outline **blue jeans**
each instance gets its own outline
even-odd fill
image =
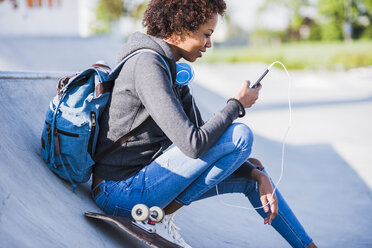
[[[148,206],[157,206],[164,208],[174,200],[184,205],[188,205],[195,201],[216,195],[216,184],[219,194],[234,193],[244,193],[254,207],[260,207],[261,203],[255,181],[233,174],[249,157],[253,142],[253,135],[251,131],[245,124],[232,124],[211,149],[197,159],[192,159],[186,156],[176,147],[171,148],[132,177],[122,181],[112,181],[104,180],[94,188],[92,192],[99,186],[102,190],[97,196],[93,197],[97,205],[105,212],[115,215],[130,216],[131,209],[135,204],[142,203]],[[278,216],[273,220],[272,225],[293,247],[307,247],[312,241],[291,210],[280,193],[276,191],[279,207]],[[257,212],[264,218],[267,214],[260,208]]]

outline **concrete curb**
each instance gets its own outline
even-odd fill
[[[0,71],[0,79],[57,79],[67,75],[71,75],[75,73],[73,72],[51,72],[53,71],[46,72],[38,71],[32,72],[12,71]]]

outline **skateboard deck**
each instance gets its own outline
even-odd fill
[[[116,224],[119,227],[124,231],[139,240],[143,242],[149,246],[155,248],[162,248],[166,247],[173,248],[180,248],[180,246],[170,242],[162,237],[154,233],[149,233],[145,231],[139,227],[134,224],[130,218],[119,216],[114,216],[105,214],[90,212],[86,212],[85,215],[87,217],[99,219]]]

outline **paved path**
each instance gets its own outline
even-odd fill
[[[346,72],[314,72],[310,71],[290,72],[292,79],[292,126],[287,140],[284,175],[279,187],[305,227],[320,247],[372,247],[372,239],[370,234],[372,218],[361,213],[368,213],[372,199],[372,114],[372,68],[361,68]],[[287,99],[288,80],[284,71],[280,69],[273,69],[264,80],[259,100],[247,113],[246,117],[240,121],[247,123],[256,135],[253,156],[261,158],[276,182],[280,174],[281,148],[284,134],[288,126],[289,114]],[[208,65],[200,64],[195,67],[197,85],[194,85],[195,96],[208,113],[212,113],[223,105],[227,98],[234,96],[242,81],[248,78],[253,81],[266,69],[262,64]],[[257,223],[253,213],[225,207],[217,207],[225,212],[221,220],[226,218],[232,227],[242,217],[240,226],[247,231],[240,236],[232,235],[230,240],[243,239],[242,244],[249,244],[253,247],[286,247],[281,243],[275,243],[277,234]],[[246,200],[236,196],[229,196],[236,201],[238,197],[244,206]],[[246,240],[247,237],[256,237],[256,241]]]
[[[355,171],[372,190],[372,67],[355,69],[347,72],[305,71],[291,71],[291,96],[293,111],[292,126],[288,140],[288,144],[300,145],[328,143]],[[283,135],[288,125],[288,102],[287,98],[288,80],[284,70],[274,68],[263,81],[264,88],[261,92],[259,101],[249,112],[249,116],[244,119],[250,124],[256,133],[282,143]],[[247,77],[253,82],[265,69],[264,65],[240,64],[238,65],[198,65],[196,69],[197,81],[210,90],[226,98],[233,96],[239,87],[240,83]],[[276,125],[271,125],[273,121]]]
[[[344,73],[314,72],[291,72],[293,79],[293,125],[288,141],[284,176],[279,188],[309,233],[321,247],[372,247],[370,207],[372,203],[371,184],[371,115],[372,109],[371,68]],[[85,211],[98,211],[89,197],[89,185],[84,185],[75,194],[71,192],[69,185],[57,179],[45,166],[40,156],[40,135],[46,107],[55,90],[55,79],[24,78],[9,79],[9,75],[0,79],[0,127],[2,131],[0,141],[0,247],[140,247],[137,243],[124,236],[114,227],[85,219],[81,214]],[[289,247],[272,228],[263,225],[261,220],[254,211],[237,209],[224,206],[216,197],[192,204],[181,210],[176,220],[185,239],[194,247]],[[109,40],[101,38],[100,42],[67,38],[62,42],[51,42],[47,39],[9,39],[5,42],[0,39],[0,70],[67,71],[78,70],[105,55],[111,65],[116,55],[111,49],[121,45],[116,40],[111,47],[107,46]],[[286,75],[279,69],[274,69],[264,80],[260,99],[241,121],[247,123],[256,134],[253,155],[260,158],[276,182],[280,172],[281,139],[288,121],[288,111],[286,103]],[[265,67],[259,64],[241,65],[205,65],[199,64],[194,66],[197,76],[192,89],[206,119],[224,104],[227,98],[233,96],[244,78],[256,79]],[[248,201],[240,195],[221,196],[223,201],[249,207]],[[84,50],[81,46],[100,51],[97,57]],[[38,49],[26,49],[21,46],[38,44]],[[4,53],[8,46],[15,53]],[[43,60],[31,60],[39,56]]]

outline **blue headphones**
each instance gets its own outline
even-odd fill
[[[176,64],[176,68],[177,74],[175,84],[181,86],[185,86],[189,84],[193,81],[194,77],[194,72],[192,68],[189,64],[182,62],[177,62]]]

